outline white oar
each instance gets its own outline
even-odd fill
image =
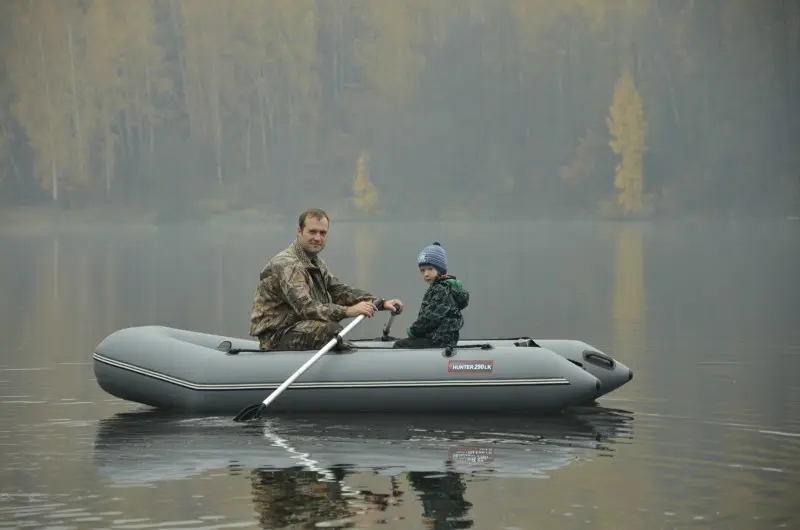
[[[237,422],[247,421],[258,418],[263,410],[273,401],[290,385],[301,375],[332,348],[351,330],[366,317],[363,315],[359,315],[340,332],[333,338],[318,352],[295,372],[283,383],[276,389],[261,403],[248,406],[238,413],[234,420]]]

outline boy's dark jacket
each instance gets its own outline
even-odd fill
[[[461,311],[469,305],[469,293],[455,276],[449,275],[444,275],[437,278],[428,288],[423,298],[416,321],[408,329],[408,337],[413,338],[429,338],[438,346],[455,346],[459,339],[459,333],[464,324],[463,317]]]

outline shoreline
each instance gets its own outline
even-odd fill
[[[212,231],[261,231],[273,228],[282,229],[296,223],[294,216],[268,214],[252,209],[205,215],[192,219],[159,220],[156,212],[132,212],[121,209],[111,211],[95,209],[77,210],[57,210],[40,207],[17,207],[0,210],[0,235],[28,235],[62,233],[73,233],[84,234],[118,232],[127,233],[154,234],[164,231],[191,229],[206,229]],[[505,218],[505,216],[477,217],[470,219],[454,218],[443,212],[440,218],[422,219],[418,216],[403,218],[399,216],[383,216],[369,217],[333,211],[329,213],[335,222],[347,225],[370,223],[381,225],[404,223],[468,224],[473,223],[499,224],[510,223],[628,225],[750,223],[789,224],[800,224],[800,216],[791,214],[783,216],[733,218],[729,216],[686,216],[674,218],[611,219],[591,216],[547,218]]]

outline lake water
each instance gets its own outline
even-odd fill
[[[229,418],[170,418],[109,396],[96,386],[90,361],[94,346],[115,329],[152,323],[246,337],[253,289],[263,262],[294,239],[290,225],[224,231],[175,229],[143,234],[96,231],[91,234],[0,235],[0,332],[0,528],[304,528],[331,527],[523,529],[534,528],[692,528],[749,529],[800,527],[796,491],[800,484],[800,222],[779,224],[681,223],[630,225],[578,223],[358,225],[334,222],[324,258],[343,280],[407,302],[406,312],[394,320],[399,334],[414,318],[424,290],[414,262],[422,246],[437,238],[448,251],[452,270],[472,293],[463,338],[522,336],[581,339],[616,356],[636,372],[633,381],[591,407],[549,418],[369,417],[280,417],[263,424],[236,424]],[[350,338],[379,336],[386,313],[354,329]]]

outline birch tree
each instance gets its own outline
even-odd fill
[[[643,159],[646,149],[647,123],[644,116],[642,101],[630,71],[624,70],[615,87],[607,123],[610,136],[609,145],[615,154],[619,155],[621,159],[615,169],[615,187],[620,190],[617,200],[623,214],[638,213],[644,209],[643,182]]]
[[[11,112],[23,130],[34,154],[34,170],[41,187],[50,192],[51,201],[58,201],[61,195],[62,188],[73,188],[76,184],[74,160],[69,140],[72,136],[71,123],[73,104],[71,96],[70,67],[67,32],[61,16],[61,11],[73,6],[65,2],[51,5],[52,9],[42,9],[42,2],[30,1],[16,3],[12,28],[12,46],[8,53],[6,64],[10,81],[17,98],[11,106]]]

